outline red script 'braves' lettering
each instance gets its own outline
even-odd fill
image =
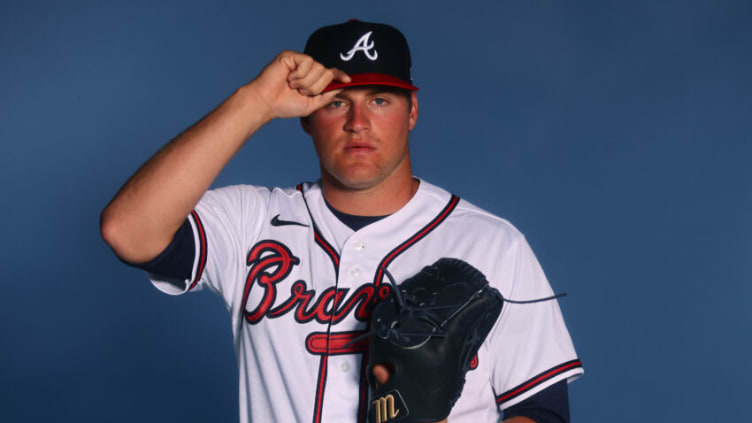
[[[277,318],[292,311],[297,322],[304,323],[314,320],[320,323],[330,322],[334,324],[342,320],[353,310],[357,320],[367,321],[376,300],[386,298],[390,291],[389,286],[380,286],[377,293],[373,283],[365,283],[352,292],[350,296],[343,301],[350,289],[331,287],[326,289],[317,296],[315,290],[309,290],[305,281],[299,280],[291,284],[289,297],[273,308],[278,293],[276,285],[289,276],[294,266],[300,264],[299,258],[295,257],[287,246],[276,241],[264,240],[255,245],[248,254],[247,263],[250,267],[246,281],[243,297],[243,308],[246,321],[251,324],[256,324],[264,318]],[[264,290],[261,301],[250,311],[247,304],[250,293],[255,285]]]

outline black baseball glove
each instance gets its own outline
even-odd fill
[[[471,362],[502,310],[503,298],[498,291],[490,286],[482,273],[463,260],[443,258],[397,286],[392,279],[391,295],[376,306],[371,317],[368,374],[371,391],[368,420],[372,423],[392,423],[433,422],[445,419],[461,393]],[[380,363],[391,370],[391,376],[385,384],[379,384],[373,375],[373,367]]]

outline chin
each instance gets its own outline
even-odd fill
[[[380,180],[376,179],[366,178],[368,179],[360,178],[337,178],[338,183],[343,187],[352,190],[363,190],[371,188],[379,184]]]
[[[372,171],[368,172],[363,171],[352,171],[345,173],[340,173],[330,174],[333,180],[335,180],[338,184],[344,188],[354,190],[362,190],[371,188],[382,182],[385,178],[381,175]]]
[[[366,190],[377,186],[394,176],[400,168],[399,163],[390,167],[388,163],[362,162],[355,163],[338,163],[339,165],[326,168],[322,167],[322,175],[326,175],[330,181],[347,190]]]

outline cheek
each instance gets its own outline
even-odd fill
[[[320,152],[326,150],[334,145],[336,136],[340,131],[335,123],[329,120],[321,119],[313,120],[312,118],[309,128],[309,133],[313,140],[316,150]]]
[[[409,132],[409,122],[402,116],[391,116],[382,120],[382,126],[385,130],[385,134],[388,134],[389,138],[395,139],[400,141],[406,139]]]

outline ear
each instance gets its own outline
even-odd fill
[[[311,127],[309,119],[310,119],[310,116],[305,116],[300,118],[300,123],[303,130],[309,135],[311,135]]]
[[[411,106],[409,114],[409,130],[412,130],[415,126],[417,122],[418,116],[418,102],[416,93],[412,91],[411,96]]]

